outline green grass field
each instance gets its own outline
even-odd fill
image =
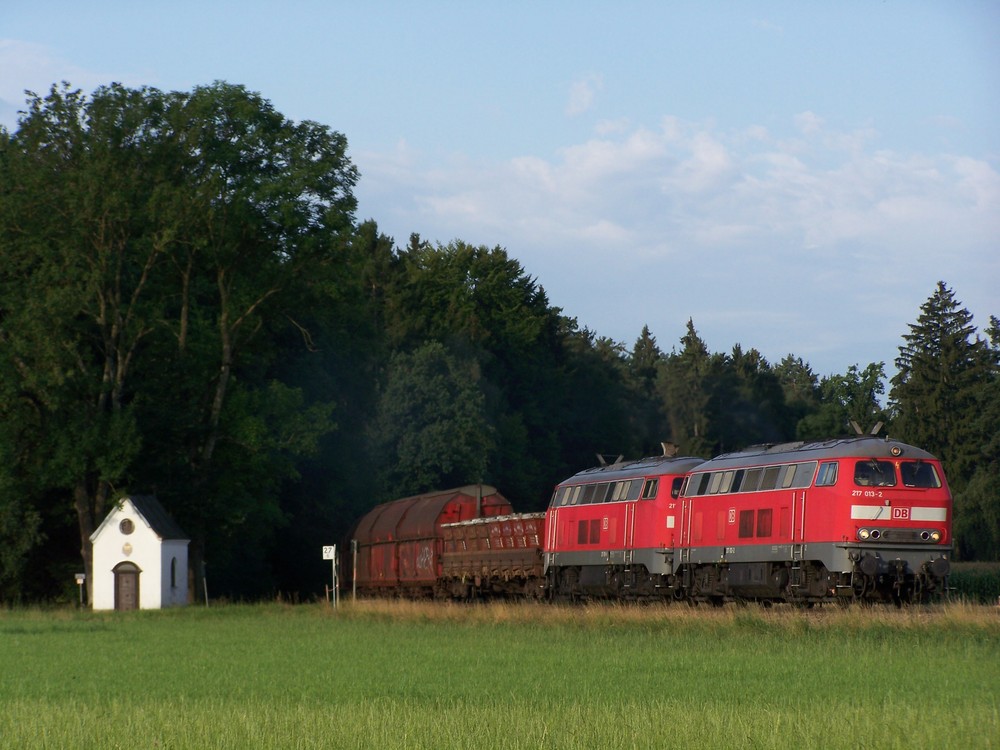
[[[346,601],[337,612],[323,604],[232,606],[153,612],[117,613],[32,610],[0,610],[0,748],[548,748],[987,748],[1000,746],[1000,608],[957,604],[916,609],[856,609],[725,608],[511,605],[467,606]]]

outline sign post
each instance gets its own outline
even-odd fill
[[[358,552],[356,539],[351,539],[352,557],[352,601],[356,601],[357,577],[357,558]]]
[[[336,545],[324,545],[322,549],[323,560],[331,560],[332,574],[332,602],[335,609],[338,603],[338,589],[336,557]],[[328,594],[328,601],[330,601],[330,597]]]
[[[82,610],[83,607],[83,590],[84,584],[86,580],[86,573],[76,573],[75,576],[75,580],[79,590],[79,605]]]

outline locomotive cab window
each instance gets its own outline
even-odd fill
[[[857,486],[896,486],[896,478],[893,464],[886,461],[878,461],[874,459],[860,461],[856,462],[854,479]]]
[[[672,482],[670,495],[672,499],[676,499],[680,496],[684,479],[684,477],[675,477]]]
[[[906,461],[900,463],[900,473],[903,484],[908,487],[923,488],[938,488],[942,487],[940,478],[935,468],[932,464],[922,461]]]
[[[655,498],[658,488],[658,479],[647,479],[644,485],[641,497],[644,499],[650,499]]]
[[[820,465],[819,472],[816,481],[816,486],[832,486],[836,484],[838,475],[838,464],[835,462],[826,462]]]

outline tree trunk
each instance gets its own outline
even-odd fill
[[[106,483],[100,482],[96,491],[92,497],[88,491],[85,479],[75,485],[73,491],[74,507],[77,515],[81,546],[80,551],[86,577],[85,583],[87,604],[92,604],[93,600],[93,578],[94,580],[92,535],[101,521],[106,504],[109,488]]]
[[[73,491],[74,505],[77,514],[81,545],[80,552],[84,565],[86,593],[86,600],[88,604],[93,602],[93,550],[90,538],[95,529],[95,524],[91,501],[84,482],[78,482]]]

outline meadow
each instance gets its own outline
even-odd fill
[[[460,605],[344,601],[336,611],[324,603],[239,605],[125,613],[35,609],[0,610],[0,748],[718,748],[988,748],[1000,745],[1000,607],[957,603],[916,608],[720,608],[596,606],[576,607],[535,604]]]

